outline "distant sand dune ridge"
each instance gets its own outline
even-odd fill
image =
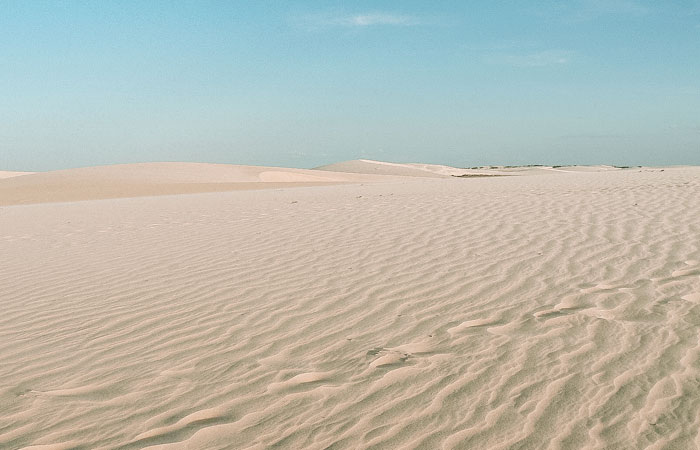
[[[0,179],[9,178],[26,175],[33,174],[33,172],[28,172],[8,171],[0,171]]]
[[[700,167],[595,172],[537,171],[528,176],[466,179],[432,178],[265,190],[254,190],[0,207],[0,448],[181,449],[344,448],[495,449],[700,449]],[[266,169],[274,180],[299,178]]]
[[[101,166],[33,173],[25,172],[0,172],[0,206],[8,205],[134,197],[248,190],[327,185],[347,183],[395,180],[397,176],[381,176],[373,174],[346,173],[300,169],[220,164],[168,162]]]

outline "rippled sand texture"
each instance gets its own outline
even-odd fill
[[[449,178],[260,191],[250,191],[0,207],[0,448],[162,449],[305,449],[410,448],[433,449],[694,449],[700,446],[700,168],[679,168],[586,172],[557,172],[509,177],[466,179]]]

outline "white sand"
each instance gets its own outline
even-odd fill
[[[316,170],[357,173],[400,176],[423,177],[446,177],[456,173],[461,173],[465,171],[446,166],[424,164],[396,163],[368,160],[361,159],[361,160],[348,161],[317,167]]]
[[[16,177],[26,175],[32,174],[35,172],[29,172],[9,171],[0,171],[0,179]]]
[[[368,181],[385,181],[397,178],[373,175],[329,172],[299,169],[218,164],[161,162],[91,167],[30,174],[25,176],[0,178],[0,205],[27,204],[162,195],[289,187],[304,185],[313,186]]]
[[[0,215],[0,448],[171,449],[356,449],[360,448],[483,449],[692,449],[700,447],[700,168],[577,171],[521,170],[519,176],[469,179],[418,177],[368,182],[282,169],[231,169],[201,179],[190,166],[147,166],[118,171],[128,195],[152,193],[137,190],[159,179],[167,185],[254,182],[304,183],[319,175],[350,184],[83,201],[4,206]],[[95,178],[78,173],[28,175],[8,180],[34,180],[40,188],[0,184],[0,198],[27,194],[26,200],[52,200],[41,188],[81,185],[76,179],[110,179],[104,168]],[[105,183],[84,184],[85,199],[118,194]]]

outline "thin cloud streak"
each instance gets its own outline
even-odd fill
[[[400,15],[381,13],[372,13],[370,14],[360,14],[341,19],[340,24],[351,26],[358,26],[362,27],[380,25],[409,26],[421,24],[415,17]]]
[[[302,21],[308,29],[319,29],[333,27],[364,28],[382,26],[387,26],[404,27],[422,25],[424,22],[417,17],[408,15],[385,12],[368,12],[363,13],[344,15],[312,15],[304,17]]]

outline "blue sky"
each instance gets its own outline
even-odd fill
[[[133,1],[0,1],[0,170],[39,170],[142,161],[191,161],[308,167],[355,158],[468,166],[486,164],[700,164],[700,0],[443,1]]]

